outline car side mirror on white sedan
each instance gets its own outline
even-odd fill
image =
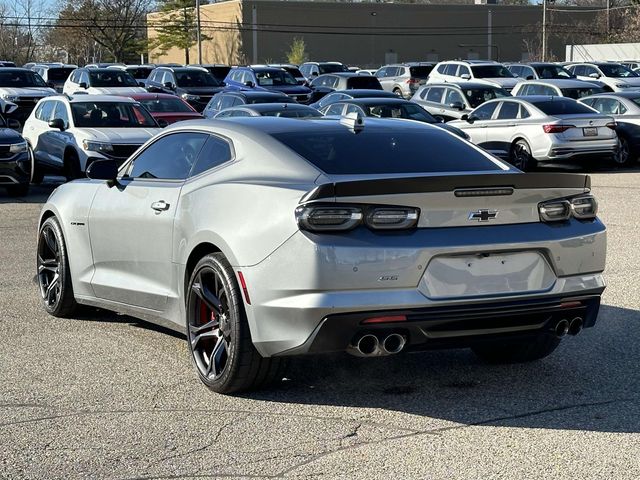
[[[118,167],[116,161],[111,159],[106,159],[104,160],[94,160],[89,166],[86,171],[86,176],[91,179],[98,180],[105,180],[115,182],[118,174]]]
[[[602,76],[598,73],[596,72],[594,72],[590,74],[589,75],[590,78],[598,79]]]
[[[86,82],[82,82],[78,84],[79,88],[83,89],[87,89],[88,86]]]
[[[466,73],[461,75],[461,79],[466,80],[470,80],[471,77],[470,74],[469,74]]]
[[[465,108],[462,102],[458,101],[454,102],[453,101],[450,105],[449,104],[450,108],[461,111]]]

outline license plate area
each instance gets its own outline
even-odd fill
[[[429,263],[421,281],[419,289],[428,297],[435,299],[504,295],[541,292],[551,289],[557,278],[545,258],[540,252],[529,251],[527,252],[485,253],[480,254],[443,256],[434,257]]]
[[[597,136],[598,135],[598,131],[597,127],[584,127],[583,130],[583,136],[587,136],[588,137],[593,136]]]

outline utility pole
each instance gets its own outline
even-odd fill
[[[606,0],[607,5],[606,8],[606,25],[607,39],[608,39],[610,32],[610,0]]]
[[[546,0],[543,0],[543,14],[542,35],[542,55],[541,53],[542,59],[541,57],[542,62],[546,62]]]
[[[200,0],[196,0],[196,23],[197,23],[196,27],[197,46],[198,64],[202,64],[202,55],[201,32],[200,8]]]
[[[492,43],[493,45],[492,36],[492,10],[488,8],[487,29],[487,60],[492,60]]]

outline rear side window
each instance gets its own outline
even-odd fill
[[[441,103],[442,98],[444,90],[444,88],[431,88],[428,93],[426,97],[426,100],[430,102],[437,103]]]
[[[497,119],[515,119],[518,117],[519,109],[519,104],[512,102],[503,102],[497,117]]]
[[[355,135],[346,128],[326,129],[321,131],[307,132],[302,131],[271,134],[279,141],[326,173],[338,175],[415,173],[482,171],[494,171],[501,170],[500,166],[472,147],[439,129],[427,126],[406,131],[392,131],[377,129],[369,131],[365,130]]]
[[[458,68],[458,65],[456,64],[449,64],[445,66],[444,74],[452,76],[455,76],[457,72]]]
[[[50,101],[46,101],[41,104],[36,111],[35,116],[38,119],[42,121],[48,122],[51,118],[52,113],[56,102]]]
[[[413,78],[417,78],[426,79],[429,75],[431,72],[433,68],[432,66],[413,66],[409,68],[410,76]]]
[[[532,102],[539,110],[548,115],[579,114],[593,114],[594,112],[588,107],[573,100],[556,97],[554,100],[536,102]]]
[[[347,89],[377,89],[381,90],[382,88],[377,78],[372,76],[359,76],[355,77],[347,78]]]
[[[209,136],[196,161],[191,171],[190,176],[195,176],[229,161],[233,158],[233,152],[228,142],[221,138],[214,136]]]

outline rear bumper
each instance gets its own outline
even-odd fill
[[[406,350],[418,350],[465,347],[501,337],[520,336],[532,336],[547,332],[552,335],[558,321],[565,319],[569,321],[575,318],[582,318],[585,329],[595,325],[600,304],[600,294],[604,288],[598,288],[588,294],[481,304],[374,312],[365,312],[330,315],[324,318],[310,337],[301,347],[286,353],[291,354],[307,354],[346,351],[359,335],[371,333],[380,337],[397,332],[407,338]],[[362,324],[364,320],[381,315],[390,316],[405,316],[407,321],[376,324]]]
[[[552,144],[545,156],[536,159],[539,161],[548,161],[569,159],[578,160],[601,159],[607,160],[613,157],[618,147],[617,139],[605,142],[600,142],[584,145],[577,145],[569,143],[559,144]]]

